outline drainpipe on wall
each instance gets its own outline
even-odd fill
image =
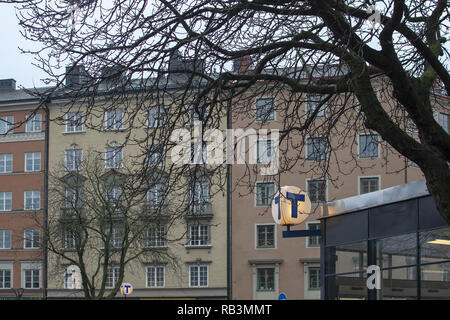
[[[232,301],[232,179],[232,168],[230,163],[227,163],[227,299]],[[232,129],[232,98],[234,94],[233,88],[231,91],[231,95],[228,100],[227,107],[227,129]]]
[[[48,291],[48,253],[47,246],[48,224],[48,185],[49,163],[49,123],[50,125],[49,116],[49,110],[48,103],[50,103],[50,97],[47,96],[43,102],[44,104],[45,118],[45,135],[44,158],[44,222],[43,253],[43,299],[47,301]]]

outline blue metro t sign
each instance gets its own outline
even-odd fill
[[[283,186],[275,196],[272,203],[272,216],[277,224],[286,225],[294,225],[303,223],[307,218],[311,210],[311,203],[307,194],[297,187],[293,186]]]

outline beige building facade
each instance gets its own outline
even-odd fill
[[[162,176],[167,175],[170,187],[161,210],[161,219],[156,221],[151,216],[151,208],[156,201],[157,193],[144,196],[141,202],[134,206],[138,215],[143,216],[141,224],[153,227],[149,247],[154,250],[154,254],[150,251],[129,262],[125,268],[123,282],[133,285],[133,293],[126,298],[146,299],[173,298],[198,299],[226,299],[227,246],[226,239],[226,193],[215,185],[220,185],[207,166],[196,172],[196,182],[193,190],[189,190],[189,178],[185,172],[178,174],[168,151],[164,156],[145,170],[146,174]],[[134,121],[143,125],[126,131],[127,126],[131,126],[125,107],[105,108],[100,101],[98,108],[92,108],[86,118],[86,108],[80,107],[68,110],[67,101],[54,99],[50,107],[51,131],[49,159],[50,172],[74,171],[74,162],[94,157],[101,162],[102,176],[114,172],[131,173],[143,169],[139,166],[144,163],[142,150],[149,147],[146,142],[156,146],[158,140],[149,131],[162,130],[164,123],[163,118],[155,120],[153,110],[163,107],[168,118],[176,104],[159,105],[151,101],[145,103],[146,107]],[[80,277],[76,267],[49,252],[49,273],[54,274],[49,280],[49,298],[79,298],[83,296]],[[111,259],[111,268],[108,267],[106,295],[116,283],[118,263],[118,257]],[[179,204],[181,198],[200,191],[201,204],[198,208]],[[56,222],[63,209],[55,207],[50,209],[49,215],[53,214],[53,218]],[[133,141],[143,141],[142,145],[127,142],[127,134],[131,134]],[[191,126],[183,124],[179,127],[191,131]],[[97,266],[94,261],[90,268],[92,273]],[[79,174],[86,174],[87,168],[81,168]],[[108,117],[114,116],[114,121],[109,122]],[[117,153],[109,153],[113,148]],[[123,297],[119,292],[116,297]],[[192,165],[192,170],[198,166]]]

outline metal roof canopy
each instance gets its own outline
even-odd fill
[[[384,189],[356,196],[345,198],[331,202],[326,203],[323,207],[323,215],[320,219],[362,210],[379,206],[416,198],[426,196],[430,194],[427,188],[425,179]]]

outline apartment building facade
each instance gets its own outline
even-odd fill
[[[107,233],[113,233],[111,238],[112,248],[120,252],[124,239],[123,225],[129,222],[132,208],[137,213],[136,220],[142,236],[137,244],[150,253],[140,255],[125,266],[123,282],[133,285],[133,293],[126,297],[132,299],[178,298],[191,299],[225,299],[227,295],[227,257],[226,194],[219,186],[213,167],[204,166],[204,161],[193,161],[189,168],[180,173],[172,161],[169,150],[164,146],[160,146],[157,132],[167,126],[170,117],[179,106],[168,98],[164,104],[151,99],[140,104],[140,111],[132,124],[125,105],[116,104],[112,106],[108,104],[108,97],[99,97],[95,107],[87,111],[83,105],[68,108],[67,100],[63,98],[53,99],[50,107],[51,131],[49,166],[50,174],[63,171],[62,176],[79,175],[86,177],[91,174],[84,160],[96,158],[101,177],[135,175],[140,177],[137,188],[144,190],[142,199],[126,212],[128,221],[119,213],[116,225]],[[49,280],[48,297],[54,299],[83,297],[79,268],[49,251],[49,274],[53,274]],[[104,297],[108,294],[117,283],[120,266],[119,257],[115,256],[109,261]],[[124,185],[119,184],[108,178],[105,182],[105,190],[110,187],[111,198],[118,199],[126,193]],[[187,109],[185,120],[180,121],[179,128],[190,133],[193,129],[194,120],[199,116]],[[61,206],[49,209],[49,223],[61,221],[69,208]],[[65,254],[74,249],[75,240],[64,232],[62,244]],[[88,267],[92,273],[99,265],[92,259]],[[66,189],[66,196],[70,198],[77,192]],[[97,250],[104,250],[105,243],[98,243]],[[129,134],[133,137],[133,143],[128,142]],[[116,298],[124,298],[119,292]],[[83,197],[89,191],[84,190]]]
[[[274,223],[271,210],[272,197],[280,186],[296,186],[307,193],[312,203],[312,211],[306,222],[292,228],[297,230],[320,229],[320,204],[338,199],[367,193],[390,187],[423,179],[423,174],[415,164],[401,156],[389,146],[383,143],[380,136],[363,128],[354,130],[343,141],[341,132],[347,132],[351,118],[346,118],[346,122],[337,122],[336,132],[322,137],[318,132],[303,137],[298,136],[299,141],[304,138],[304,147],[300,155],[288,147],[296,145],[291,141],[282,142],[285,146],[278,156],[281,162],[291,158],[303,158],[291,170],[270,176],[260,175],[258,167],[265,165],[263,161],[253,166],[253,171],[246,166],[237,164],[233,165],[232,178],[234,188],[232,194],[232,299],[277,299],[280,293],[285,293],[289,299],[320,299],[320,237],[282,238],[282,232],[287,228]],[[285,121],[290,121],[285,117],[286,99],[286,91],[278,90],[273,94],[269,89],[259,92],[257,88],[247,99],[237,98],[234,104],[233,128],[253,128],[257,131],[261,129],[273,129],[286,130]],[[320,107],[315,120],[319,125],[323,122],[331,108],[326,104],[319,106],[319,102],[326,96],[308,94],[293,96],[289,103],[296,103],[297,112],[306,120],[310,112]],[[256,152],[256,157],[270,159],[276,152],[269,146],[275,144],[267,137],[257,141],[257,147],[247,152]],[[448,133],[449,101],[443,96],[436,109],[435,118]],[[382,103],[389,109],[389,102],[379,94]],[[322,163],[328,166],[326,171],[318,170]],[[328,145],[333,148],[333,152],[328,153]],[[246,107],[250,112],[242,112]]]
[[[37,99],[21,90],[16,90],[14,79],[0,80],[0,299],[20,299],[41,298],[43,294],[43,259],[41,245],[43,220],[44,178],[44,164],[45,114],[40,110],[36,111]]]
[[[222,299],[227,297],[227,289],[231,289],[231,299],[276,299],[282,291],[291,299],[320,299],[320,237],[282,239],[281,232],[285,229],[274,223],[270,212],[271,196],[279,186],[291,185],[299,187],[307,192],[313,204],[313,210],[308,220],[297,229],[320,229],[318,204],[325,202],[369,192],[424,178],[419,169],[384,145],[376,134],[362,130],[353,133],[357,144],[342,144],[337,151],[340,162],[330,161],[329,176],[337,177],[332,181],[312,169],[305,172],[283,172],[276,177],[258,175],[250,184],[241,182],[248,166],[232,164],[232,193],[230,205],[222,183],[212,180],[197,181],[193,187],[194,198],[202,202],[201,217],[189,215],[189,208],[184,212],[178,212],[181,219],[175,219],[170,232],[160,225],[150,230],[150,247],[169,253],[177,260],[174,264],[159,258],[139,259],[127,266],[123,281],[133,285],[134,290],[130,298],[195,298]],[[42,236],[41,224],[44,192],[44,125],[45,115],[41,112],[31,115],[38,102],[33,97],[5,82],[6,89],[0,90],[0,134],[0,279],[0,295],[12,297],[21,292],[11,289],[24,289],[23,296],[42,296],[43,270],[40,240]],[[69,109],[66,97],[55,97],[50,103],[49,171],[77,172],[78,165],[94,153],[100,155],[105,175],[114,174],[129,166],[141,155],[142,146],[126,143],[128,118],[125,105],[105,108],[100,102],[98,108],[89,110],[89,116],[83,105]],[[240,101],[232,101],[233,110],[232,128],[281,129],[285,120],[277,105],[282,102],[277,94],[254,95],[247,113],[234,112]],[[49,265],[48,298],[83,298],[79,270],[73,265],[50,254]],[[170,115],[170,109],[178,106],[168,98],[165,105],[149,100],[136,122],[142,124],[130,130],[137,140],[145,141],[149,131],[157,130],[165,125],[163,114]],[[320,136],[307,136],[305,142],[303,165],[312,168],[326,159],[325,149]],[[257,162],[256,167],[264,166],[265,158],[270,159],[271,141],[257,141],[255,149]],[[151,203],[158,203],[159,186],[152,186],[142,202],[142,212],[151,212]],[[305,115],[321,100],[316,95],[297,98]],[[117,265],[111,265],[107,274],[107,292],[116,284],[118,271]],[[185,189],[168,198],[163,208],[176,207],[177,197],[192,194],[192,190]],[[437,111],[436,118],[448,131],[448,107]],[[67,209],[60,206],[50,208],[50,219],[59,220]],[[163,165],[152,166],[149,171],[163,173],[170,161],[168,155],[164,154]],[[231,236],[231,260],[227,260],[227,236]],[[232,229],[227,229],[227,211],[232,211]],[[192,130],[192,119],[187,118],[185,123],[180,126]],[[319,113],[318,121],[327,114],[326,106]],[[225,130],[226,122],[225,117],[218,129]],[[356,167],[352,161],[355,154],[360,165]],[[194,175],[207,176],[206,170]],[[112,192],[117,195],[122,191],[113,188]],[[115,242],[121,242],[119,230]],[[144,222],[154,227],[151,219]]]

